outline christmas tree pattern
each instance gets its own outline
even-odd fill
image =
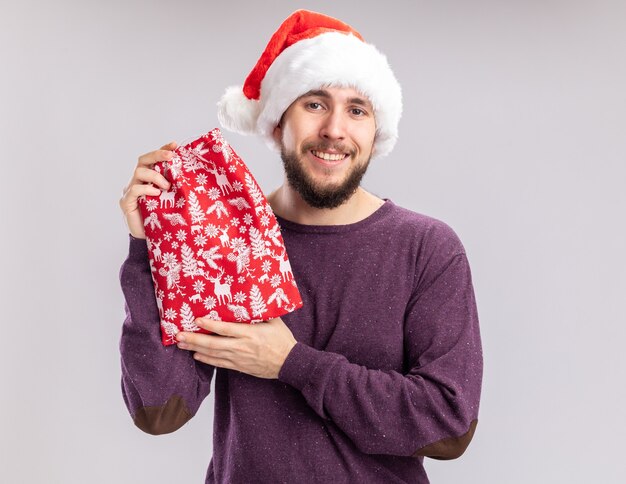
[[[252,285],[250,293],[250,304],[253,316],[257,317],[262,318],[267,309],[266,303],[260,290],[257,285]]]
[[[219,129],[215,129],[176,150],[173,160],[156,163],[154,167],[172,183],[171,189],[156,196],[143,196],[138,199],[144,221],[151,272],[155,288],[163,345],[176,344],[175,337],[179,331],[207,332],[194,323],[195,318],[202,317],[233,322],[257,323],[298,309],[302,304],[276,219],[256,181],[243,162],[226,141]]]

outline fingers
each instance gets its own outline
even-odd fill
[[[170,160],[174,157],[174,153],[172,150],[164,149],[163,148],[142,155],[138,158],[138,162],[137,166],[150,166],[157,162],[162,161]]]
[[[164,145],[159,149],[163,150],[172,150],[176,149],[177,145],[178,144],[174,141],[173,141],[165,145]]]
[[[125,214],[136,209],[136,202],[138,198],[144,195],[151,196],[159,196],[161,193],[161,189],[150,185],[144,185],[136,184],[127,188],[119,202],[120,206]]]
[[[173,141],[162,146],[159,150],[155,150],[144,154],[139,157],[137,166],[150,166],[157,162],[162,161],[171,160],[174,156],[174,151],[178,145],[175,141]]]
[[[218,321],[207,318],[197,318],[195,321],[196,325],[203,329],[210,331],[218,335],[234,337],[240,337],[245,335],[245,329],[243,332],[239,330],[240,325],[229,322]]]
[[[199,352],[208,356],[221,357],[227,357],[233,354],[233,348],[237,343],[231,338],[225,338],[214,335],[209,335],[197,333],[186,333],[184,335],[184,340],[180,337],[182,333],[178,333],[177,338],[177,344],[180,349]]]
[[[171,160],[175,155],[172,150],[176,148],[177,143],[173,141],[161,147],[161,149],[150,152],[140,156],[132,177],[128,184],[123,190],[123,196],[128,195],[132,187],[138,184],[152,183],[164,190],[170,189],[170,184],[164,176],[151,167],[157,162]],[[153,191],[149,194],[156,195],[161,194]]]
[[[140,156],[132,176],[128,184],[122,189],[122,196],[119,201],[119,205],[124,215],[130,234],[137,238],[146,238],[143,220],[139,206],[138,199],[144,195],[159,196],[162,190],[168,190],[172,184],[160,173],[153,168],[153,165],[158,162],[171,160],[176,155],[173,151],[177,148],[177,143],[173,141],[164,145],[158,150],[153,151]]]
[[[133,178],[135,182],[152,183],[157,186],[164,190],[168,190],[171,184],[162,174],[158,172],[153,169],[142,166],[138,166],[135,170]]]
[[[137,167],[130,182],[123,190],[121,204],[130,201],[136,201],[137,198],[143,195],[148,195],[157,196],[161,194],[161,190],[168,190],[171,184],[163,175],[150,168],[142,167]]]

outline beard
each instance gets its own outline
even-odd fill
[[[296,152],[287,152],[282,146],[281,151],[281,157],[289,185],[299,194],[306,203],[315,208],[328,209],[336,208],[346,202],[356,191],[359,187],[362,179],[366,172],[371,159],[371,153],[366,162],[353,167],[344,181],[338,184],[326,185],[317,184],[306,172],[300,157]],[[329,150],[329,145],[311,144],[303,145],[302,156],[311,150],[324,151]],[[353,151],[349,151],[333,145],[332,149],[342,152],[347,152],[353,160],[357,154]],[[329,168],[326,173],[332,173]]]

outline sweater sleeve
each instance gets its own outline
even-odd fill
[[[413,293],[408,303],[405,315],[404,342],[406,371],[401,372],[371,369],[350,362],[343,355],[319,350],[298,342],[288,356],[279,374],[279,379],[298,389],[317,414],[337,425],[363,453],[405,456],[426,456],[439,459],[457,458],[464,452],[473,435],[477,421],[482,375],[482,352],[477,312],[469,265],[464,253],[457,253],[441,263],[433,277],[425,279]]]
[[[197,364],[190,352],[178,349],[175,345],[163,346],[160,333],[160,320],[149,263],[146,240],[135,238],[129,234],[129,255],[122,265],[119,274],[122,291],[125,299],[125,319],[123,323],[120,341],[121,369],[121,387],[124,401],[136,426],[142,430],[153,435],[169,433],[178,429],[194,416],[203,400],[209,393],[214,370],[214,366]]]

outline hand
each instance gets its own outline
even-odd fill
[[[151,167],[157,162],[172,159],[174,155],[173,151],[177,146],[176,142],[170,142],[159,149],[145,154],[138,158],[138,162],[132,177],[129,183],[123,190],[123,197],[118,201],[124,215],[130,234],[137,238],[146,239],[143,221],[138,204],[138,197],[145,195],[149,195],[156,196],[160,195],[161,191],[169,189],[170,184],[165,177]],[[152,182],[155,186],[147,184]]]
[[[236,370],[259,378],[276,379],[283,364],[289,353],[297,342],[291,331],[280,318],[275,318],[266,322],[254,324],[223,322],[200,317],[194,321],[201,328],[217,334],[205,334],[189,332],[179,332],[176,337],[179,342],[178,347],[185,350],[194,351],[194,359],[218,367]]]

